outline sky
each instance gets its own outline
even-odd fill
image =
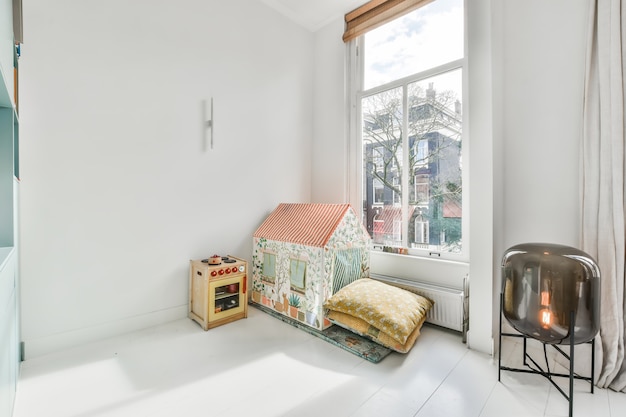
[[[365,74],[364,87],[367,89],[387,83],[463,57],[463,0],[437,0],[410,13],[401,18],[368,32],[365,36]],[[458,89],[460,98],[460,81],[445,80],[441,78],[432,80],[436,89]]]

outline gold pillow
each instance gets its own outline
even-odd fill
[[[417,338],[420,334],[420,330],[426,317],[424,316],[422,320],[409,336],[404,344],[401,344],[391,337],[363,320],[337,311],[329,311],[327,318],[330,322],[360,335],[400,353],[407,353],[413,346]]]
[[[403,289],[368,278],[361,278],[345,286],[327,300],[324,305],[325,308],[334,311],[338,311],[361,319],[388,335],[402,345],[406,343],[408,337],[423,320],[434,303],[426,298]]]

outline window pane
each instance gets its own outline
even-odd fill
[[[463,36],[464,30],[463,7],[463,0],[437,0],[406,15],[369,32],[364,35],[364,63],[365,67],[364,86],[365,90],[459,59],[463,57]]]
[[[291,289],[304,292],[305,288],[306,268],[306,261],[301,260],[297,259],[290,259],[290,281]]]
[[[276,276],[276,255],[271,253],[264,253],[263,256],[264,258],[262,268],[262,275],[264,280],[274,283]]]
[[[385,246],[424,249],[457,253],[461,253],[461,227],[462,223],[461,140],[462,117],[461,100],[462,70],[458,69],[447,73],[407,84],[405,98],[401,87],[391,89],[363,98],[362,103],[363,136],[364,222],[373,239],[374,244]],[[403,115],[407,111],[408,140],[403,144]],[[408,165],[403,159],[403,147],[408,146]],[[402,183],[404,169],[408,183],[405,189]]]
[[[362,99],[363,119],[363,140],[364,194],[366,201],[365,205],[364,222],[375,243],[395,246],[402,245],[402,235],[399,223],[402,219],[402,191],[401,182],[403,162],[402,141],[403,109],[402,88],[394,88]]]
[[[462,125],[461,96],[462,72],[460,69],[441,75],[408,84],[409,128],[409,144],[412,150],[409,168],[411,220],[413,227],[409,227],[409,248],[424,248],[424,244],[428,244],[428,249],[456,253],[461,252],[461,199],[462,193],[461,170],[461,129]]]

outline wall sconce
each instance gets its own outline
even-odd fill
[[[202,101],[203,127],[203,142],[204,150],[208,149],[207,148],[207,141],[209,144],[211,149],[213,149],[213,132],[214,128],[213,117],[213,98],[211,97],[208,107],[206,99]],[[207,130],[210,129],[210,134],[207,138]]]

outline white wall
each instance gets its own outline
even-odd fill
[[[582,116],[588,0],[570,1],[566,0],[550,1],[534,0],[523,2],[507,0],[504,9],[505,30],[504,35],[504,130],[505,150],[504,159],[505,195],[505,246],[534,241],[558,243],[575,246],[579,245],[579,175],[579,160],[582,123]]]
[[[251,258],[252,232],[279,202],[307,202],[311,195],[311,153],[313,101],[312,34],[253,0],[109,0],[70,0],[59,2],[32,0],[24,3],[25,42],[21,62],[21,232],[22,327],[27,357],[187,315],[188,259],[203,258],[215,253]],[[201,102],[214,97],[214,149],[203,149]]]
[[[31,0],[23,5],[26,35],[21,64],[21,232],[22,323],[27,357],[185,315],[186,311],[188,259],[208,256],[214,252],[251,256],[251,233],[278,202],[347,202],[344,82],[344,51],[341,17],[313,35],[252,0],[64,1]],[[579,233],[578,172],[587,0],[474,1],[474,26],[487,41],[479,50],[488,60],[472,65],[486,71],[474,76],[491,91],[480,89],[472,110],[472,221],[471,281],[472,347],[488,351],[496,321],[500,256],[505,248],[519,242],[543,240],[577,246]],[[203,151],[201,101],[215,97],[215,149]]]
[[[315,76],[314,103],[314,143],[312,151],[312,169],[315,174],[312,183],[312,198],[314,202],[323,203],[343,203],[348,202],[347,187],[348,175],[346,116],[346,97],[344,64],[346,48],[341,39],[344,29],[344,19],[340,17],[315,33],[314,48],[314,72]]]
[[[471,100],[469,109],[471,218],[470,289],[470,347],[487,352],[492,351],[493,337],[497,337],[497,322],[501,255],[506,248],[520,242],[543,241],[577,246],[579,233],[579,144],[581,136],[582,92],[588,0],[520,1],[473,0],[468,2],[470,9],[469,71]],[[326,109],[318,104],[315,115],[314,155],[330,156],[345,155],[345,143],[328,138],[344,131],[343,110],[331,105]],[[333,180],[322,161],[313,161],[313,200],[324,201],[341,198],[345,184]],[[341,23],[340,19],[316,33],[316,60],[326,49],[343,62],[344,58],[336,53],[341,47]],[[322,97],[335,97],[337,85],[344,76],[337,63],[324,62],[325,83],[316,83],[316,94]],[[336,163],[330,169],[336,176]],[[410,276],[414,271],[405,271],[403,275]],[[326,69],[335,68],[332,76]],[[329,136],[320,138],[319,131]]]

